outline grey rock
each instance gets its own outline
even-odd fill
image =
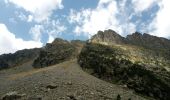
[[[38,95],[37,96],[29,97],[28,100],[43,100],[42,97],[43,96]]]
[[[48,89],[54,89],[58,87],[56,84],[53,83],[48,85],[45,87]]]
[[[2,100],[16,100],[20,99],[27,94],[19,94],[19,93],[15,91],[11,91],[13,92],[10,92],[6,94],[2,97]]]

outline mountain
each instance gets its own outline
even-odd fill
[[[139,62],[147,64],[154,66],[156,65],[163,67],[168,70],[170,70],[170,40],[163,38],[150,35],[145,33],[142,35],[141,33],[137,32],[134,33],[125,37],[123,37],[119,35],[115,32],[111,30],[106,30],[103,32],[100,31],[89,40],[89,43],[93,43],[100,44],[109,45],[116,48],[117,50],[118,48],[120,52],[121,51],[123,50],[123,54],[125,54],[125,57],[133,62]]]
[[[127,85],[128,88],[135,90],[135,92],[157,99],[165,100],[169,100],[170,90],[170,74],[169,70],[170,66],[170,50],[169,52],[170,46],[169,48],[170,41],[167,39],[154,36],[146,34],[141,35],[143,34],[137,32],[127,36],[126,38],[122,37],[115,32],[110,30],[107,30],[103,32],[100,31],[94,36],[89,41],[84,47],[80,53],[78,61],[80,65],[84,70],[97,77],[106,81],[116,84],[122,84]]]
[[[3,55],[1,57],[4,62],[0,64],[6,66],[6,63],[12,63],[10,64],[21,63],[14,66],[10,66],[6,69],[0,70],[0,99],[5,100],[107,100],[111,100],[115,99],[120,100],[120,99],[137,100],[135,99],[144,100],[149,97],[143,97],[134,93],[133,91],[123,86],[118,85],[109,83],[105,81],[99,79],[89,74],[82,70],[82,69],[77,62],[77,57],[86,43],[86,42],[78,40],[67,41],[62,39],[56,38],[52,43],[48,43],[43,47],[38,49],[37,53],[35,49],[27,50],[22,50],[17,52],[13,54],[9,54]],[[6,57],[11,58],[14,56],[15,59],[9,60],[3,60]],[[28,61],[18,59],[20,58],[28,59]]]
[[[47,43],[44,47],[40,48],[20,50],[13,54],[8,54],[0,55],[0,99],[5,100],[61,100],[117,100],[170,100],[170,40],[163,38],[150,35],[145,33],[143,34],[136,32],[125,37],[123,37],[114,31],[112,30],[105,30],[104,32],[100,31],[90,39],[87,41],[75,40],[69,41],[57,38],[51,43]]]
[[[153,36],[149,34],[145,33],[144,34],[137,32],[131,34],[126,36],[127,37],[123,37],[114,31],[109,29],[110,30],[105,30],[104,32],[100,31],[89,40],[89,42],[104,44],[112,45],[117,44],[130,44],[138,46],[147,48],[152,49],[168,49],[169,51],[170,45],[170,40],[169,40],[165,38]]]
[[[47,67],[48,66],[63,62],[64,61],[68,60],[77,56],[81,49],[84,43],[83,41],[74,40],[70,41],[71,42],[58,38],[56,38],[52,43],[48,43],[43,47],[42,48],[28,49],[17,51],[16,53],[12,54],[6,54],[0,55],[0,69],[4,69],[18,66],[23,64],[29,61],[32,61],[32,66],[35,68]]]

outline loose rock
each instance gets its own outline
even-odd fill
[[[50,84],[45,87],[48,89],[54,89],[58,87],[56,84]]]
[[[2,97],[2,100],[16,100],[21,98],[27,94],[19,94],[18,92],[14,91],[12,92],[10,92],[6,94]]]

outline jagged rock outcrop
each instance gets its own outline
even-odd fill
[[[112,30],[105,30],[104,32],[102,31],[98,31],[98,33],[92,37],[89,41],[90,42],[95,43],[99,43],[100,42],[102,44],[111,45],[124,43],[125,42],[125,38],[120,35],[114,31]]]
[[[136,32],[130,35],[127,35],[126,40],[129,44],[131,44],[135,45],[140,46],[151,49],[168,49],[169,51],[170,47],[170,40],[163,38],[154,36],[147,34],[146,33],[142,34],[138,32]]]
[[[108,30],[102,31],[98,31],[98,33],[92,37],[89,41],[89,42],[93,43],[97,43],[110,45],[119,44],[130,44],[138,46],[140,46],[151,49],[168,49],[169,51],[170,47],[170,40],[169,40],[165,38],[153,36],[149,34],[145,33],[144,34],[137,32],[131,34],[126,36],[127,37],[123,37],[114,31],[110,29]]]
[[[51,65],[53,65],[67,60],[70,59],[76,55],[77,50],[71,43],[67,41],[62,39],[56,38],[52,43],[48,43],[44,48],[45,49],[42,49],[37,59],[35,59],[34,63],[33,61],[33,66],[36,68],[47,67]]]

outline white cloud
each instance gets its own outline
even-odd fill
[[[40,42],[43,35],[43,34],[47,34],[48,36],[47,44],[48,43],[50,43],[63,32],[68,28],[62,24],[61,21],[57,20],[55,20],[47,19],[47,20],[42,22],[41,24],[37,24],[32,27],[29,31],[29,32],[32,36],[32,39],[35,41]]]
[[[33,37],[34,41],[40,42],[41,41],[41,37],[42,33],[44,30],[44,29],[43,25],[35,25],[35,26],[31,28],[29,32]]]
[[[24,49],[28,48],[27,49],[31,48],[40,47],[42,46],[42,43],[41,42],[31,41],[24,41],[24,40],[20,38],[16,38],[14,34],[9,31],[5,25],[0,23],[0,54],[9,53],[13,53],[18,50]]]
[[[53,21],[49,21],[46,25],[47,25],[47,32],[49,36],[48,41],[48,43],[50,43],[58,36],[67,29],[67,27],[63,25],[62,26],[62,22],[61,24],[59,20],[51,20]]]
[[[33,16],[32,15],[28,15],[27,22],[31,22],[33,20]]]
[[[117,17],[118,13],[119,14],[124,12],[120,12],[120,10],[116,1],[114,0],[100,0],[98,4],[96,9],[83,9],[79,12],[74,11],[76,10],[71,10],[70,13],[69,19],[68,19],[71,24],[73,23],[77,25],[76,26],[74,32],[78,34],[79,34],[83,33],[88,35],[90,37],[95,34],[100,30],[112,29],[116,31],[121,34],[126,34],[130,32],[135,30],[135,25],[127,20],[124,21],[126,22],[122,22],[120,18]],[[128,18],[128,16],[124,16],[124,20],[126,18]],[[123,3],[125,3],[124,1]]]
[[[170,30],[169,32],[170,26],[170,14],[169,12],[170,8],[169,4],[170,6],[170,1],[168,0],[162,0],[159,4],[160,8],[156,15],[156,16],[150,26],[151,31],[152,29],[152,34],[157,36],[164,37],[170,37]]]
[[[107,28],[112,27],[116,25],[118,25],[117,21],[113,21],[115,18],[116,20],[115,15],[117,12],[117,6],[115,1],[110,1],[110,5],[109,3],[106,8],[101,6],[104,4],[102,3],[106,3],[106,1],[102,1],[97,5],[99,6],[95,9],[94,10],[90,9],[84,9],[80,12],[72,11],[70,16],[71,16],[70,18],[73,23],[74,21],[79,24],[81,25],[76,26],[75,31],[75,32],[80,33],[88,33],[89,35],[93,35],[99,30],[103,30]],[[107,4],[108,2],[108,0],[107,0]]]
[[[132,3],[134,7],[135,12],[141,12],[146,10],[151,7],[152,7],[152,6],[154,3],[160,1],[158,0],[132,0]]]
[[[41,22],[45,20],[50,16],[51,16],[53,10],[57,9],[61,9],[63,8],[62,1],[63,0],[8,0],[4,1],[7,3],[11,3],[15,4],[18,8],[22,8],[27,11],[31,13],[33,17],[36,22]],[[29,16],[28,18],[30,18]]]
[[[51,35],[50,34],[47,42],[48,43],[52,43],[53,42],[55,38]]]

